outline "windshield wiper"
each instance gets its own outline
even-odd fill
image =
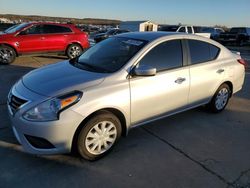
[[[82,69],[84,67],[85,67],[84,69],[86,69],[90,71],[97,72],[105,73],[109,73],[111,72],[103,68],[90,64],[83,62],[79,62],[79,57],[77,57],[75,58],[70,60],[70,63],[77,67]]]
[[[90,64],[83,62],[78,62],[78,64],[85,66],[90,69],[94,71],[105,73],[109,73],[111,72],[107,70],[101,67],[100,67]]]

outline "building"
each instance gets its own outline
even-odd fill
[[[0,18],[0,23],[12,23],[12,21],[6,18]]]
[[[123,29],[128,30],[132,32],[138,31],[142,32],[147,31],[157,31],[158,26],[159,25],[150,21],[124,21],[126,22],[121,22],[119,26],[120,29]]]

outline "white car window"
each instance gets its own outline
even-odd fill
[[[191,63],[194,64],[202,63],[205,62],[210,61],[216,59],[219,53],[220,49],[217,47],[213,45],[202,41],[196,40],[188,40],[189,47],[191,59]]]
[[[139,64],[141,66],[148,66],[153,67],[157,69],[157,72],[171,69],[181,67],[183,64],[182,53],[182,49],[181,40],[172,40],[170,41],[164,42],[155,47],[148,52],[142,59]]]

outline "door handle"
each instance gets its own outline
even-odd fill
[[[183,78],[180,77],[176,79],[175,82],[175,83],[180,84],[186,80],[187,79]]]
[[[39,38],[42,40],[43,40],[46,38],[44,37]]]
[[[224,72],[224,69],[221,69],[217,70],[217,73],[220,74]]]

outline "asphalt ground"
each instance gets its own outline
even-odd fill
[[[6,102],[7,93],[11,87],[21,76],[38,67],[65,60],[64,56],[35,56],[31,57],[19,57],[15,63],[8,66],[0,65],[0,188],[17,187],[84,187],[152,187],[199,188],[203,187],[214,188],[240,187],[245,188],[250,187],[250,73],[247,72],[243,89],[231,99],[226,109],[221,114],[212,114],[201,108],[193,109],[131,130],[127,137],[121,139],[114,149],[105,157],[95,162],[90,162],[70,154],[46,156],[26,154],[16,140],[11,130],[7,113]],[[246,48],[235,49],[246,59],[250,57],[250,51]]]

